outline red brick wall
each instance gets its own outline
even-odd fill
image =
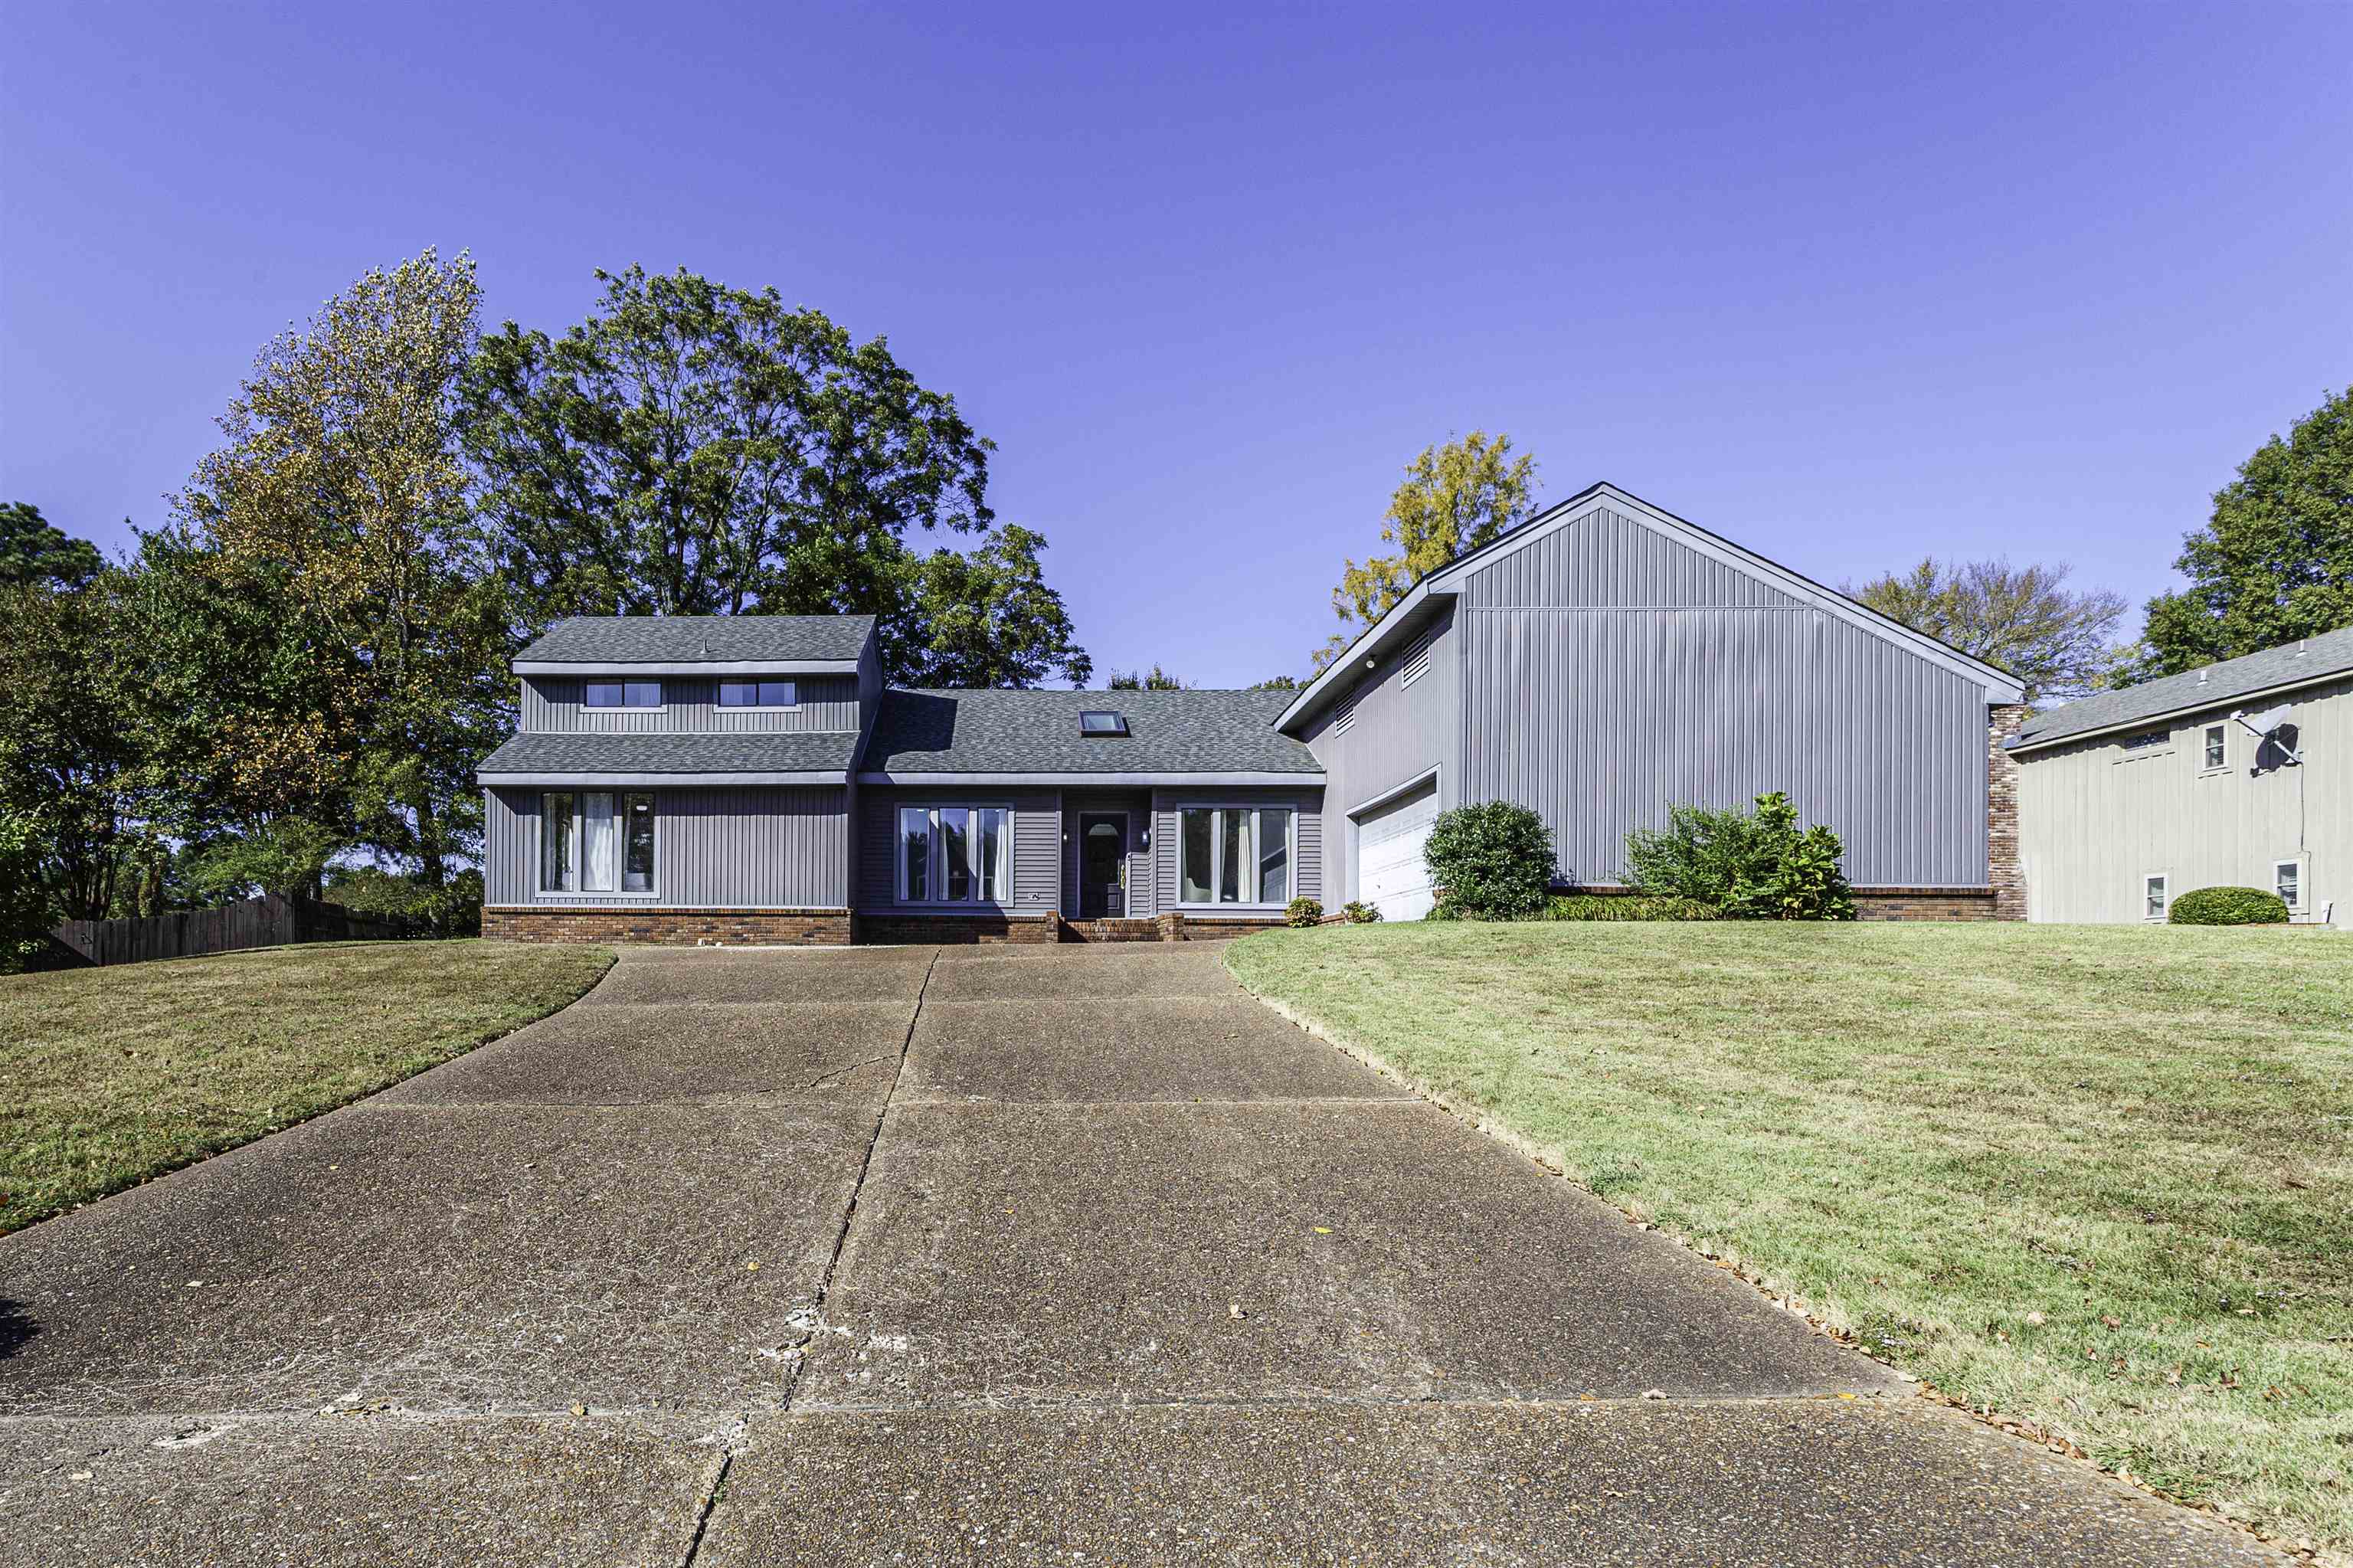
[[[1990,889],[1924,887],[1857,890],[1854,895],[1857,920],[1985,921],[2004,917],[1997,913],[1997,894]]]
[[[1159,939],[1164,941],[1212,940],[1241,936],[1279,927],[1284,923],[1279,918],[1207,917],[1182,912],[1171,912],[1155,916]]]
[[[549,943],[696,945],[699,941],[739,945],[847,945],[851,939],[851,917],[848,910],[675,910],[636,908],[553,906],[526,908],[486,907],[481,915],[481,935],[487,938]]]
[[[1050,914],[1045,918],[1012,918],[1002,916],[923,915],[909,914],[861,915],[857,919],[856,940],[861,943],[924,945],[988,943],[1028,944],[1053,943],[1059,939],[1058,919]]]
[[[1997,705],[1989,706],[1989,761],[1988,784],[1989,877],[1996,895],[1996,912],[1990,918],[2022,921],[2027,916],[2027,891],[2020,856],[2018,805],[2018,766],[2002,743],[2017,734],[2028,715],[2028,708],[2018,705]]]

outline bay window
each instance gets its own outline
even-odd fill
[[[626,893],[646,895],[654,892],[655,807],[652,794],[598,791],[562,792],[543,794],[540,839],[540,891],[546,893]]]
[[[977,904],[1009,906],[1012,902],[1012,812],[1006,808],[944,805],[900,807],[897,861],[898,895],[901,902],[921,904]]]
[[[1294,813],[1288,808],[1186,808],[1179,812],[1180,902],[1187,905],[1284,905],[1292,896],[1291,853]]]

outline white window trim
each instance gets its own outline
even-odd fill
[[[2198,744],[2200,776],[2218,776],[2231,771],[2230,739],[2230,726],[2227,723],[2201,725]],[[2222,736],[2222,757],[2220,762],[2209,764],[2206,760],[2207,742],[2211,735],[2218,730]]]
[[[794,702],[780,705],[754,703],[739,705],[725,705],[720,701],[720,686],[731,683],[751,683],[756,689],[762,679],[754,676],[717,677],[712,681],[711,708],[714,715],[748,712],[782,713],[797,712],[804,706],[798,686],[802,683],[799,676],[776,677],[789,683],[793,687]]]
[[[2170,893],[2169,873],[2143,873],[2137,894],[2141,920],[2145,923],[2157,924],[2165,923],[2169,912],[2171,899]],[[2147,910],[2148,885],[2152,882],[2159,883],[2162,890],[2160,894],[2161,906],[2158,913],[2152,916]]]
[[[533,846],[534,898],[543,900],[653,902],[661,899],[662,842],[665,815],[659,791],[650,788],[591,784],[543,789]],[[591,793],[610,793],[614,799],[615,870],[617,882],[626,876],[627,858],[626,814],[622,803],[630,794],[646,794],[655,797],[652,886],[645,890],[592,890],[585,887],[585,833],[582,830],[581,796]],[[544,887],[545,797],[552,794],[569,795],[573,800],[573,828],[569,856],[575,885],[568,890]]]
[[[1244,801],[1187,800],[1171,808],[1177,819],[1176,832],[1177,909],[1185,911],[1255,913],[1283,910],[1291,899],[1299,896],[1299,808],[1294,805]],[[1256,862],[1260,815],[1270,810],[1288,813],[1292,818],[1286,852],[1286,899],[1271,903],[1255,899],[1232,902],[1184,900],[1185,877],[1183,815],[1194,811],[1242,811],[1250,814],[1244,855],[1254,867]],[[1209,887],[1214,891],[1219,885],[1223,857],[1223,834],[1212,831]]]
[[[1018,900],[1018,812],[1008,801],[981,800],[940,800],[924,801],[901,801],[894,803],[891,819],[894,901],[897,906],[920,910],[951,912],[981,911],[1013,913]],[[962,900],[937,898],[914,899],[909,896],[902,813],[912,810],[926,812],[930,874],[938,885],[944,885],[944,852],[938,814],[942,810],[997,810],[1005,813],[1005,897],[996,901],[978,896],[983,881],[976,863],[974,877],[975,897]]]
[[[2301,856],[2275,861],[2273,864],[2273,891],[2277,895],[2279,884],[2279,872],[2284,868],[2292,869],[2295,874],[2296,899],[2284,901],[2291,914],[2308,912],[2309,903],[2308,877],[2305,862]]]

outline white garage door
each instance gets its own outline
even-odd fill
[[[1435,782],[1357,816],[1357,898],[1378,907],[1385,921],[1409,920],[1423,918],[1434,903],[1423,858],[1424,844],[1438,812]]]

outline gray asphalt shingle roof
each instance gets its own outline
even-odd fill
[[[2019,746],[2037,745],[2146,720],[2230,704],[2236,698],[2279,686],[2353,671],[2353,626],[2294,643],[2210,665],[2201,672],[2194,671],[2111,692],[2102,693],[2034,716],[2020,730]]]
[[[735,616],[678,616],[575,617],[558,621],[522,652],[518,661],[623,664],[689,662],[706,659],[717,662],[777,661],[783,662],[856,660],[875,620],[871,615],[744,615]]]
[[[862,769],[900,773],[1292,773],[1319,778],[1323,769],[1304,745],[1271,727],[1293,694],[1282,691],[1099,691],[925,690],[894,688],[886,692]],[[1082,736],[1079,714],[1099,708],[1124,714],[1132,733],[1124,736]]]
[[[479,768],[483,775],[600,773],[647,774],[848,772],[859,736],[847,731],[728,734],[617,734],[538,733],[515,736],[499,747]]]

